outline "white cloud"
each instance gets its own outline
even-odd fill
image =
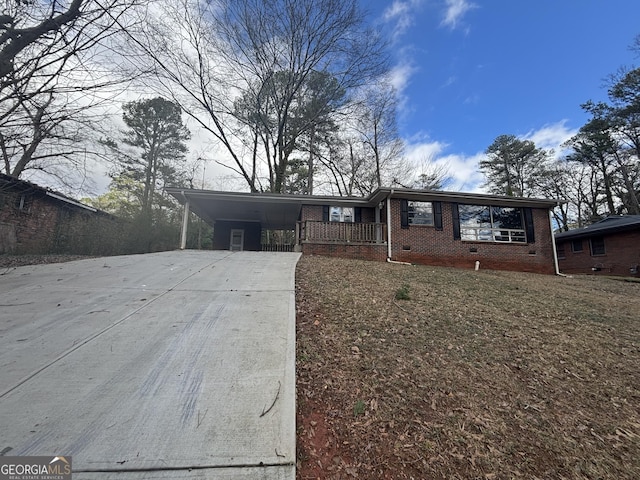
[[[408,116],[413,110],[413,108],[406,93],[406,90],[411,81],[412,77],[418,69],[412,61],[405,59],[394,66],[386,76],[386,79],[396,92],[398,103],[397,111],[398,113],[400,123],[404,122]]]
[[[387,78],[389,82],[401,97],[409,84],[412,76],[418,69],[412,61],[408,60],[404,60],[394,66],[387,75]]]
[[[441,25],[447,26],[452,29],[456,28],[464,15],[470,10],[477,7],[476,5],[466,0],[446,0],[446,11]]]
[[[447,78],[447,79],[443,84],[441,87],[442,88],[446,88],[452,85],[458,81],[458,80],[457,76],[453,75],[452,75]]]
[[[449,171],[450,181],[445,189],[451,191],[457,191],[475,193],[488,193],[482,186],[485,179],[479,168],[479,162],[486,158],[486,154],[482,151],[471,154],[446,152],[453,146],[443,142],[431,139],[427,135],[420,133],[405,140],[406,147],[405,152],[406,157],[416,170],[416,175],[426,168],[445,168]],[[577,133],[577,129],[572,129],[567,126],[567,119],[554,123],[544,125],[540,128],[519,136],[520,139],[533,141],[537,147],[554,151],[556,157],[560,156],[563,150],[561,146],[564,142]]]
[[[572,129],[567,126],[567,120],[564,119],[560,121],[552,124],[547,124],[536,130],[532,130],[520,137],[523,139],[533,141],[538,148],[554,151],[556,157],[559,157],[566,149],[561,145],[577,133],[577,129]]]
[[[403,34],[414,24],[414,20],[416,17],[415,12],[422,2],[422,0],[394,0],[392,4],[385,10],[382,17],[384,22],[389,23],[393,23],[392,32],[392,37],[394,40]]]
[[[477,94],[473,94],[469,96],[468,96],[463,100],[463,104],[468,105],[475,105],[479,103],[480,101],[480,96]]]
[[[479,162],[486,157],[482,151],[472,155],[460,154],[451,154],[440,157],[436,161],[448,166],[452,181],[447,190],[475,193],[487,193],[481,186],[485,180],[479,169]]]
[[[481,152],[471,155],[460,153],[444,154],[450,145],[443,142],[431,140],[424,135],[418,135],[406,140],[406,158],[415,167],[417,176],[424,169],[442,168],[448,171],[450,179],[445,189],[450,191],[483,192],[481,186],[484,180],[483,175],[479,172],[478,164],[486,156]]]
[[[406,149],[405,154],[408,160],[415,165],[419,165],[422,161],[432,161],[440,155],[448,146],[446,143],[430,140],[424,135],[417,135],[410,139],[406,140]]]

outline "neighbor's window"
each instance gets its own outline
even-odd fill
[[[572,248],[572,252],[582,252],[583,250],[583,243],[581,239],[577,239],[579,240],[573,240],[571,243]]]
[[[526,237],[524,225],[522,209],[513,207],[504,207],[469,205],[459,205],[459,211],[460,233],[462,240],[475,241],[526,243]]]
[[[431,202],[408,201],[408,219],[410,225],[433,225],[434,223],[433,206]]]
[[[16,197],[15,206],[19,211],[24,212],[29,212],[31,206],[32,200],[31,196],[27,194],[22,194]]]
[[[561,243],[557,245],[557,255],[559,259],[564,259],[565,257],[565,244],[563,243]]]
[[[354,211],[353,207],[342,207],[332,206],[329,210],[329,220],[333,222],[354,222]]]
[[[605,249],[604,237],[594,237],[590,239],[590,247],[592,256],[605,255],[606,252]]]

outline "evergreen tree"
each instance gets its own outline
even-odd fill
[[[158,203],[155,192],[163,185],[169,183],[175,183],[180,174],[180,164],[184,162],[187,149],[185,142],[190,138],[190,133],[182,121],[180,107],[174,103],[160,97],[123,104],[123,119],[128,128],[123,132],[124,136],[122,140],[126,144],[136,148],[139,156],[127,156],[122,159],[123,170],[121,173],[143,183],[143,189],[141,203],[142,212],[150,217],[154,204]]]
[[[548,155],[546,151],[537,148],[531,140],[521,140],[513,135],[499,135],[486,151],[487,158],[479,163],[480,169],[486,178],[486,185],[492,194],[523,197],[531,197],[537,193],[540,179],[544,178]]]
[[[123,120],[128,128],[122,132],[120,143],[112,140],[104,142],[115,151],[118,156],[120,168],[113,176],[109,192],[96,200],[104,203],[108,210],[118,215],[131,219],[130,246],[128,250],[142,252],[174,248],[178,240],[180,223],[175,211],[175,204],[172,199],[163,195],[162,188],[166,185],[182,185],[186,183],[183,167],[187,150],[185,142],[191,135],[183,123],[179,106],[168,100],[158,97],[151,99],[136,101],[124,104],[123,109]],[[133,148],[125,150],[121,145],[126,145]]]

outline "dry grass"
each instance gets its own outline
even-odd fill
[[[640,479],[640,284],[593,277],[565,278],[508,272],[472,271],[303,256],[297,268],[297,324],[298,479],[317,478],[441,478],[462,479],[553,478],[566,479]]]

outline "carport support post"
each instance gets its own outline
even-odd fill
[[[186,248],[187,231],[188,227],[188,222],[190,210],[190,205],[189,201],[185,199],[183,218],[181,233],[181,240],[180,249],[183,250]]]

